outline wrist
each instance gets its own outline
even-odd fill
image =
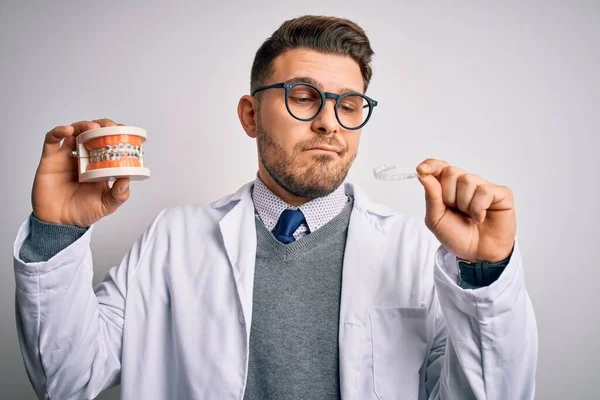
[[[89,227],[90,226],[80,226],[70,222],[60,221],[62,220],[56,220],[52,218],[46,218],[46,217],[42,215],[41,217],[37,215],[36,214],[34,210],[31,214],[31,216],[36,222],[50,226],[59,227],[72,227],[76,228],[85,229]]]
[[[512,254],[514,249],[515,242],[514,240],[510,248],[501,252],[499,252],[493,255],[489,255],[482,259],[476,259],[464,258],[458,255],[456,255],[457,260],[472,263],[482,262],[486,262],[490,264],[500,264],[504,262],[507,264]]]

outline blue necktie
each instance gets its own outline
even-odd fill
[[[274,229],[274,235],[276,239],[285,244],[287,244],[295,241],[293,234],[298,228],[301,224],[305,222],[305,218],[302,212],[298,210],[287,209],[282,212],[276,227]]]

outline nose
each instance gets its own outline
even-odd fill
[[[316,132],[321,134],[328,135],[336,133],[340,131],[340,126],[335,115],[335,107],[336,101],[333,99],[327,98],[323,109],[316,119],[312,121],[312,129]]]

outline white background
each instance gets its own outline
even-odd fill
[[[34,394],[27,377],[16,337],[12,246],[19,226],[31,213],[30,192],[45,133],[57,125],[104,117],[148,129],[145,162],[153,175],[148,181],[132,183],[132,198],[115,214],[97,223],[92,243],[95,262],[95,285],[123,255],[161,209],[181,203],[206,203],[230,193],[255,177],[257,164],[255,143],[244,134],[236,114],[237,99],[248,91],[251,64],[257,47],[285,20],[305,13],[341,16],[357,21],[367,32],[375,51],[373,80],[367,93],[380,103],[363,133],[359,154],[348,177],[378,201],[419,216],[424,216],[423,189],[418,181],[384,182],[373,179],[372,167],[386,161],[409,173],[426,157],[437,157],[514,190],[527,286],[535,308],[539,332],[537,399],[599,399],[599,267],[598,164],[600,113],[600,1],[573,1],[517,2],[307,1],[189,3],[56,2],[1,1],[0,6],[0,189],[0,399],[34,399]],[[119,398],[114,388],[100,398]]]

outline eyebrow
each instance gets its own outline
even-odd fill
[[[287,83],[300,82],[304,82],[312,84],[316,86],[320,89],[323,90],[324,85],[320,82],[310,77],[294,77],[285,81]],[[342,95],[343,94],[350,92],[355,93],[362,93],[353,89],[347,88],[343,88],[338,94]]]

